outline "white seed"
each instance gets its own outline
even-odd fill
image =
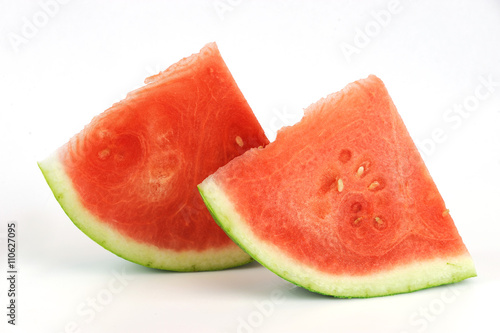
[[[360,166],[357,171],[357,175],[360,177],[361,177],[364,171],[364,167],[362,166]]]
[[[368,188],[369,190],[373,190],[379,186],[381,184],[377,181],[375,181],[369,185]]]
[[[337,183],[337,187],[339,192],[343,192],[342,191],[344,187],[343,181],[339,178]]]
[[[109,149],[105,149],[103,150],[98,153],[98,157],[101,159],[105,159],[110,155],[110,151]]]
[[[379,225],[383,224],[383,220],[381,218],[377,217],[375,217],[375,220]]]
[[[447,210],[443,211],[442,216],[445,217],[448,215],[449,215],[450,210],[449,209],[445,209]]]
[[[236,136],[235,140],[238,145],[238,146],[243,147],[244,143],[241,137],[240,136]]]
[[[362,219],[362,217],[359,217],[353,222],[356,226]]]

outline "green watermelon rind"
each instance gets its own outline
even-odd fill
[[[411,263],[391,270],[362,276],[334,275],[328,274],[302,264],[296,260],[284,254],[277,246],[264,241],[256,237],[235,207],[230,198],[210,175],[197,187],[207,207],[217,223],[226,233],[230,238],[258,262],[285,280],[316,293],[343,298],[365,298],[406,293],[428,288],[458,282],[476,276],[475,266],[469,254],[465,253],[454,257],[440,258]]]
[[[67,175],[56,151],[56,152],[44,160],[39,162],[38,165],[55,197],[66,214],[79,229],[98,244],[123,259],[148,267],[173,271],[205,271],[218,270],[240,266],[253,261],[251,257],[234,244],[230,244],[224,248],[199,251],[190,250],[186,251],[177,251],[159,248],[153,245],[138,242],[130,237],[122,234],[108,226],[108,224],[102,221],[83,206],[76,191]]]

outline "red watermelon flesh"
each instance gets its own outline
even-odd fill
[[[75,224],[90,237],[107,249],[127,259],[151,267],[174,270],[200,270],[225,268],[249,262],[251,258],[237,247],[214,222],[199,195],[196,185],[218,168],[250,148],[269,144],[265,134],[222,59],[216,45],[212,43],[204,47],[201,52],[184,59],[161,73],[146,80],[147,85],[128,94],[127,98],[96,117],[79,133],[47,159],[39,164],[58,201]]]
[[[276,140],[263,149],[252,149],[221,168],[199,185],[200,192],[217,222],[242,248],[268,268],[286,279],[316,292],[343,297],[370,297],[411,291],[437,285],[459,281],[475,275],[474,265],[443,200],[382,82],[375,75],[353,83],[339,93],[333,94],[310,106],[299,124],[279,130]]]

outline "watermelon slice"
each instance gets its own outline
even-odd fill
[[[197,184],[221,166],[250,148],[268,144],[267,138],[221,57],[216,44],[212,43],[205,46],[200,53],[184,59],[157,75],[146,79],[147,85],[128,94],[126,98],[96,117],[79,133],[39,165],[57,200],[75,225],[96,242],[117,255],[142,265],[162,269],[182,271],[215,270],[241,265],[253,260],[226,236],[212,219],[197,190]]]
[[[280,130],[275,141],[263,149],[252,149],[233,160],[203,181],[198,187],[214,218],[230,237],[258,261],[281,277],[315,292],[342,297],[369,297],[396,294],[459,281],[476,275],[473,262],[436,187],[381,80],[373,75],[366,79],[350,84],[343,90],[317,102],[306,109],[304,118],[297,124]]]

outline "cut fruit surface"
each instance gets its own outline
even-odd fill
[[[230,240],[214,222],[199,195],[196,185],[222,165],[251,148],[269,144],[265,134],[222,59],[216,44],[207,44],[199,53],[182,60],[165,71],[145,80],[147,85],[128,94],[127,98],[96,117],[78,134],[39,165],[57,200],[76,226],[102,246],[125,259],[147,266],[163,269],[185,271],[221,269],[248,263],[252,259]]]
[[[229,236],[258,261],[283,278],[316,292],[342,297],[371,297],[407,292],[438,285],[456,282],[476,275],[473,262],[435,185],[382,82],[375,75],[350,84],[346,88],[319,101],[306,109],[303,119],[296,125],[279,130],[276,140],[263,149],[252,149],[233,160],[206,179],[198,186],[206,204],[217,222]]]

